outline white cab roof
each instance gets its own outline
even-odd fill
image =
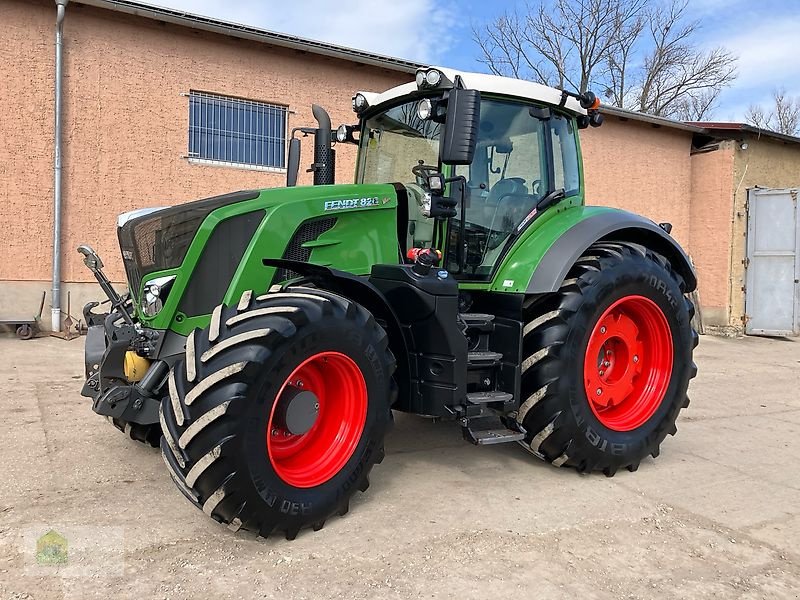
[[[465,88],[478,90],[482,93],[513,97],[558,106],[561,102],[562,94],[560,90],[529,81],[493,75],[461,71],[440,67],[429,67],[438,69],[451,81],[455,81],[456,76],[460,76]],[[418,89],[416,83],[412,81],[380,93],[368,92],[359,92],[366,97],[370,107],[376,106],[413,93]],[[586,115],[587,111],[581,107],[578,101],[572,97],[568,97],[564,108],[573,113]]]

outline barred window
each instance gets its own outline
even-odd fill
[[[216,163],[283,169],[285,165],[287,107],[266,103],[192,91],[189,95],[189,158]]]

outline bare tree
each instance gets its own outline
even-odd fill
[[[800,97],[788,97],[785,89],[780,88],[773,91],[773,107],[766,109],[760,105],[751,105],[746,112],[745,118],[747,122],[757,127],[788,135],[797,136],[800,132]]]
[[[532,79],[561,87],[567,86],[582,92],[587,90],[607,60],[611,47],[620,44],[620,30],[629,28],[638,21],[648,0],[546,0],[537,6],[527,5],[525,13],[513,12],[504,14],[482,28],[473,28],[473,37],[481,51],[480,61],[496,74]]]
[[[717,106],[717,102],[721,91],[720,87],[715,89],[710,89],[694,94],[688,94],[677,102],[672,113],[673,118],[683,121],[698,121],[709,120]]]
[[[722,89],[732,83],[736,77],[736,57],[723,48],[704,50],[694,41],[700,26],[699,22],[686,20],[687,0],[674,0],[666,5],[654,0],[542,0],[536,4],[528,4],[525,13],[506,13],[483,27],[473,29],[473,36],[480,50],[480,60],[494,73],[539,81],[551,85],[583,91],[595,86],[611,105],[668,117],[701,119],[708,118]]]
[[[619,107],[623,107],[629,104],[628,99],[631,89],[634,85],[631,63],[646,23],[645,15],[640,12],[633,17],[627,24],[618,23],[615,38],[609,48],[605,63],[605,79],[606,83],[603,94],[612,105]]]
[[[768,124],[770,119],[763,106],[759,105],[751,104],[748,108],[745,114],[745,118],[746,122],[760,129],[770,129]]]
[[[637,110],[660,116],[679,116],[684,108],[698,102],[703,105],[708,96],[731,84],[736,78],[736,57],[721,47],[703,52],[692,40],[699,28],[699,21],[684,22],[688,0],[673,0],[672,4],[657,6],[648,11],[649,23],[648,31],[653,48],[645,55],[641,81],[638,91]]]

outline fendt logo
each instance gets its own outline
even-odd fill
[[[379,197],[366,197],[364,198],[357,198],[342,200],[334,200],[326,201],[324,205],[324,211],[333,211],[368,207],[380,205]]]

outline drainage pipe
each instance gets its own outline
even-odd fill
[[[51,328],[55,332],[61,331],[61,245],[62,205],[62,106],[63,84],[63,23],[65,16],[66,6],[69,0],[55,0],[57,7],[55,53],[55,108],[54,145],[54,172],[53,251],[52,292]]]

